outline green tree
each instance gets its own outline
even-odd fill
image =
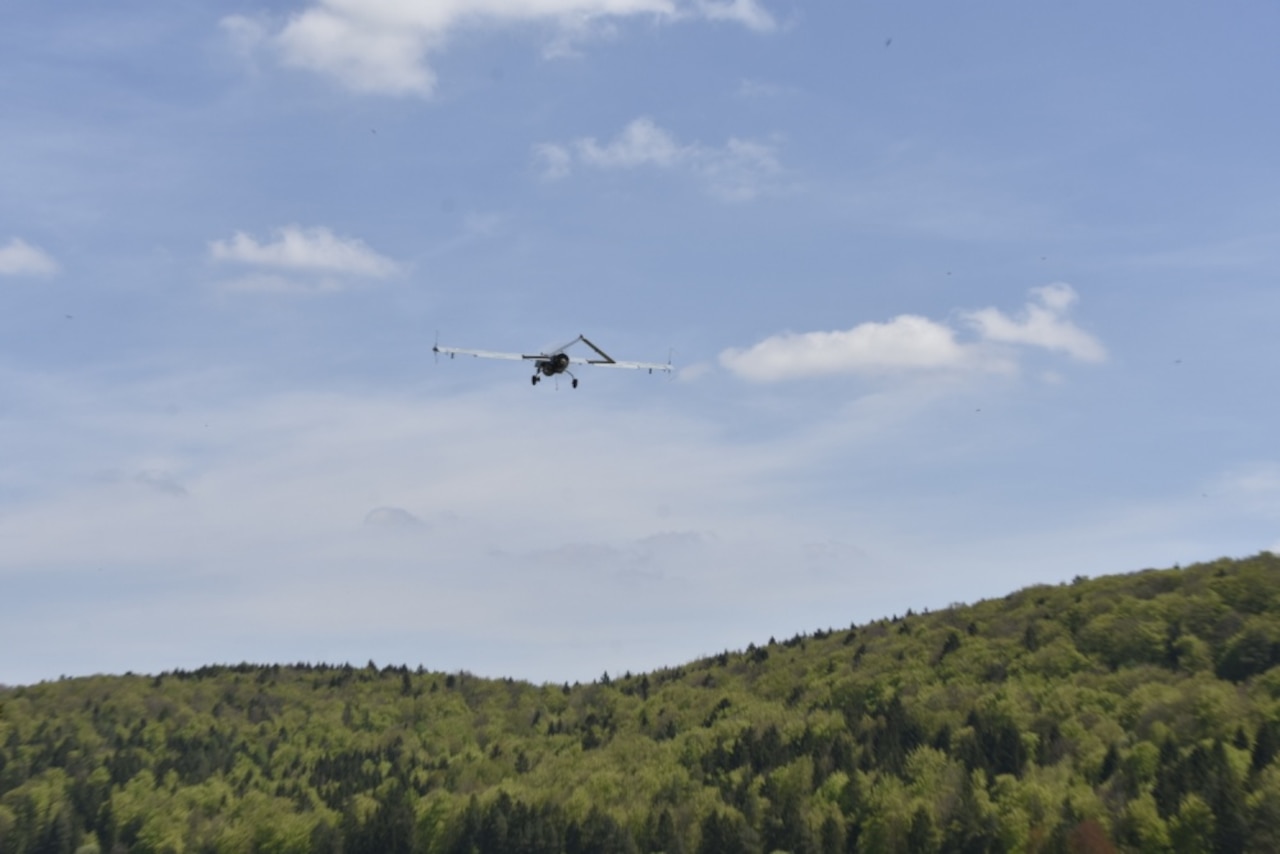
[[[1199,854],[1213,850],[1216,825],[1213,813],[1209,805],[1196,794],[1189,794],[1183,800],[1177,813],[1170,823],[1170,840],[1175,854]]]
[[[1253,746],[1251,758],[1251,766],[1254,771],[1260,771],[1268,765],[1280,750],[1280,723],[1272,719],[1266,719],[1259,728]]]
[[[932,814],[926,805],[920,804],[913,815],[907,837],[906,851],[910,854],[932,854],[938,850],[938,839]]]

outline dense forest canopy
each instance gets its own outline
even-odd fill
[[[1279,851],[1280,839],[1280,592],[1280,557],[1265,552],[1255,557],[1028,588],[1001,599],[796,636],[645,674],[606,674],[590,685],[538,685],[402,667],[240,664],[150,675],[99,676],[0,689],[0,852],[609,852],[934,852]]]

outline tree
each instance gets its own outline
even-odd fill
[[[1254,771],[1260,771],[1268,765],[1280,750],[1280,722],[1268,718],[1259,728],[1254,744],[1251,759],[1251,766]]]
[[[1213,812],[1207,803],[1196,794],[1189,794],[1183,800],[1177,814],[1170,823],[1170,838],[1175,854],[1197,854],[1213,850],[1215,823]]]
[[[1256,617],[1249,620],[1241,631],[1230,640],[1216,667],[1216,675],[1220,678],[1238,682],[1265,671],[1280,661],[1280,633],[1269,618]]]
[[[841,854],[845,851],[846,843],[846,835],[843,823],[836,815],[828,815],[824,820],[819,831],[820,847],[821,854]]]
[[[973,709],[966,722],[973,730],[974,736],[971,751],[962,757],[970,769],[981,768],[991,777],[1003,774],[1021,775],[1027,756],[1018,728],[1005,712],[997,711],[985,711]]]
[[[926,805],[920,804],[913,815],[907,837],[906,851],[910,854],[931,854],[938,850],[938,840],[932,814]]]
[[[1067,840],[1067,850],[1072,854],[1116,854],[1116,848],[1107,835],[1105,830],[1096,820],[1088,819],[1076,825],[1069,834]]]
[[[703,818],[700,827],[700,838],[697,850],[699,854],[754,854],[756,847],[750,831],[740,817],[730,814],[724,814],[714,809]]]
[[[987,809],[985,785],[986,777],[980,770],[964,776],[961,786],[960,796],[949,818],[942,843],[942,850],[959,854],[981,854],[995,849],[998,844],[998,836],[993,818]]]
[[[902,775],[907,755],[923,742],[923,732],[908,712],[899,695],[895,693],[886,705],[880,718],[880,726],[871,733],[869,746],[872,759],[884,769],[897,775]]]
[[[779,794],[775,799],[771,799],[764,812],[761,829],[765,849],[769,851],[807,852],[813,848],[813,842],[801,808],[801,800],[797,793],[788,792]]]
[[[571,822],[566,832],[565,847],[565,854],[629,854],[636,851],[635,844],[629,832],[604,811],[593,806],[586,817],[581,823]]]

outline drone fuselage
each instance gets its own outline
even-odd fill
[[[535,361],[536,370],[547,377],[566,372],[571,360],[568,355],[563,353],[558,353],[548,358]]]

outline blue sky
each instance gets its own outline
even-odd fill
[[[10,7],[0,44],[0,683],[239,661],[375,661],[559,682],[667,665],[773,637],[1003,594],[1027,585],[1279,548],[1280,178],[1279,12],[1273,3],[795,3],[782,0],[510,0],[68,3]],[[581,386],[530,384],[525,366],[465,358],[433,362],[431,343],[518,352],[554,346],[582,332],[620,359],[676,362],[674,377],[584,369]]]

